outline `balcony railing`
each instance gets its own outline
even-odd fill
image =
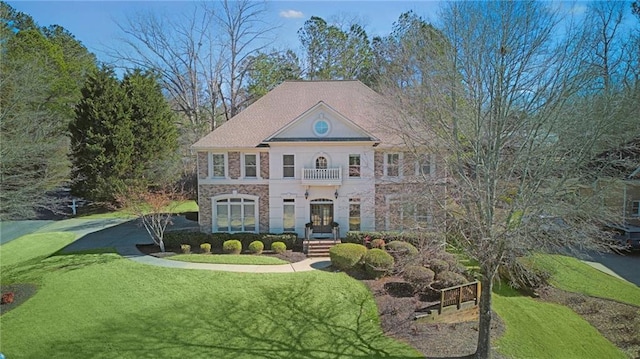
[[[302,168],[302,183],[305,184],[328,185],[342,185],[342,168],[330,168],[324,169],[306,168]]]

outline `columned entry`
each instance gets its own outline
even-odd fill
[[[331,224],[333,221],[334,210],[333,205],[333,201],[328,199],[319,199],[311,202],[310,207],[311,221],[313,225],[313,234],[332,234],[332,229]]]

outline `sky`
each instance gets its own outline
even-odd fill
[[[30,15],[39,26],[59,25],[68,30],[102,61],[108,62],[105,52],[106,48],[118,46],[120,32],[117,23],[122,23],[126,18],[140,12],[150,11],[175,15],[182,13],[191,6],[199,2],[193,1],[157,1],[6,1],[15,9]],[[270,24],[277,25],[275,48],[290,48],[299,51],[298,29],[312,16],[319,16],[328,21],[333,17],[357,18],[359,24],[363,25],[370,38],[387,35],[390,31],[393,23],[401,13],[411,10],[428,20],[433,20],[436,16],[438,5],[436,1],[418,1],[267,1],[267,20]]]

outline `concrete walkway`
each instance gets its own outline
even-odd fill
[[[198,263],[184,262],[165,259],[143,254],[136,247],[126,246],[126,247],[116,247],[117,252],[124,257],[142,264],[181,269],[195,269],[232,272],[253,273],[286,273],[310,271],[326,268],[331,264],[329,258],[308,258],[302,261],[293,263],[273,265],[244,265],[222,264]]]

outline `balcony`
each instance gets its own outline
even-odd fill
[[[306,168],[302,169],[301,183],[304,185],[334,186],[342,185],[342,168],[330,168],[324,169]]]

